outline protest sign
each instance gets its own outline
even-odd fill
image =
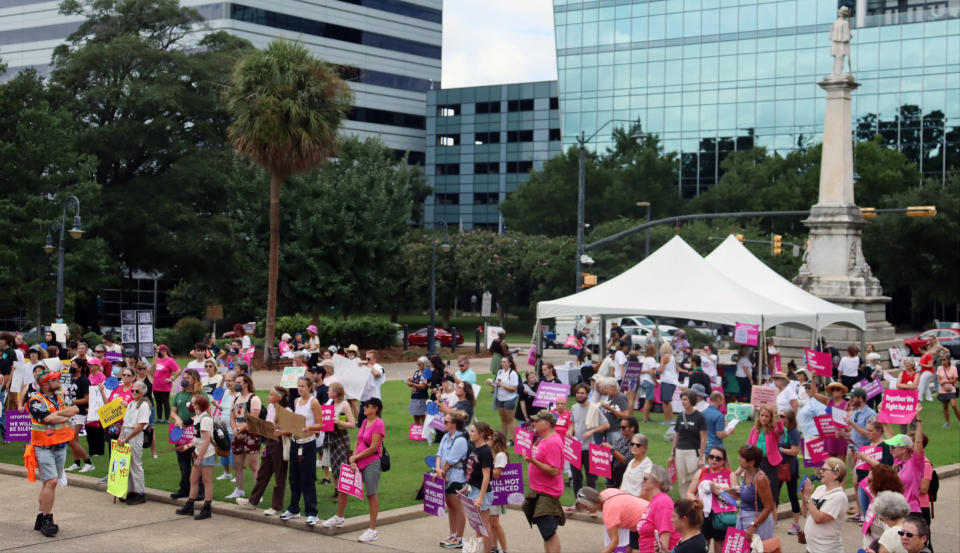
[[[752,385],[751,394],[751,403],[754,407],[758,408],[762,406],[769,406],[776,410],[776,400],[778,393],[778,389],[765,386]]]
[[[265,438],[274,440],[278,439],[275,425],[271,422],[256,417],[248,413],[245,417],[245,420],[248,428],[248,432],[255,435],[261,436]]]
[[[344,387],[346,398],[349,399],[359,400],[369,377],[369,368],[365,366],[361,367],[356,359],[352,360],[340,355],[334,355],[333,358],[335,374],[336,377]]]
[[[446,431],[444,424],[444,415],[440,414],[432,417],[428,416],[427,426],[435,430],[442,432]]]
[[[572,335],[568,335],[564,343],[564,347],[579,350],[582,348],[580,341],[576,337]]]
[[[728,527],[726,532],[721,553],[748,553],[751,548],[751,542],[746,537],[746,532],[732,527]]]
[[[461,491],[458,491],[457,493],[465,514],[467,522],[477,533],[484,537],[488,536],[488,532],[484,524],[479,510],[474,501]]]
[[[104,402],[101,392],[95,387],[91,386],[89,389],[89,394],[88,413],[86,419],[88,423],[93,422],[99,422],[99,418],[97,412],[100,408],[104,406]]]
[[[612,478],[612,454],[610,449],[601,445],[591,443],[588,447],[589,473],[608,478]]]
[[[103,428],[107,428],[117,422],[123,419],[126,409],[121,398],[117,398],[97,410],[97,414],[101,423]]]
[[[129,444],[119,445],[116,440],[111,440],[111,451],[110,464],[107,483],[107,493],[119,498],[126,498],[128,490],[128,483],[131,460],[131,448]]]
[[[854,385],[854,389],[858,387],[863,389],[867,395],[866,399],[869,400],[883,392],[883,383],[877,380],[870,380],[864,379]]]
[[[804,446],[803,450],[805,467],[821,466],[823,461],[829,457],[829,453],[827,452],[826,443],[822,437],[818,437],[804,441]]]
[[[618,545],[613,549],[613,553],[626,553],[629,551],[630,533],[630,529],[623,528],[619,528],[617,533]],[[601,532],[604,538],[604,550],[609,546],[611,540],[608,531],[605,529]]]
[[[105,354],[105,358],[115,365],[122,364],[123,360],[122,353],[107,352]]]
[[[292,412],[285,409],[276,409],[276,419],[275,426],[285,431],[292,433],[295,438],[304,439],[313,435],[313,432],[306,429],[306,420],[304,416]]]
[[[890,348],[889,351],[891,366],[894,368],[898,368],[900,367],[905,356],[902,351],[898,348]]]
[[[412,441],[426,441],[423,437],[423,425],[417,424],[412,424],[409,426],[408,439]]]
[[[565,401],[570,392],[570,386],[566,384],[542,382],[538,386],[535,398],[532,404],[537,407],[550,408],[558,401]]]
[[[836,408],[831,409],[831,415],[834,422],[838,427],[845,427],[849,426],[848,419],[848,412],[842,409]]]
[[[29,414],[26,411],[4,410],[5,420],[4,424],[6,439],[8,441],[17,441],[22,442],[29,441],[31,437],[32,422]]]
[[[759,345],[759,325],[735,322],[734,337],[734,343],[737,344],[751,346],[755,346]]]
[[[531,450],[533,442],[534,436],[532,432],[517,427],[515,431],[514,448],[515,453],[524,457],[531,455]]]
[[[734,419],[742,422],[743,421],[750,420],[753,414],[753,405],[742,403],[729,403],[727,406],[727,420]]]
[[[863,446],[859,448],[859,452],[872,459],[878,462],[882,459],[882,446],[867,446]],[[855,467],[855,470],[869,470],[872,466],[865,461],[860,460]]]
[[[280,386],[288,389],[297,387],[297,382],[299,378],[305,376],[306,366],[288,366],[283,369],[283,371],[280,382]]]
[[[582,443],[571,436],[565,435],[563,442],[563,459],[578,469],[580,469],[582,464],[582,458],[581,454],[582,450]]]
[[[832,376],[832,358],[829,352],[819,352],[805,347],[804,354],[805,362],[808,369],[812,371],[816,375],[828,377]]]
[[[340,474],[337,484],[337,491],[350,495],[362,500],[363,498],[363,486],[362,475],[359,470],[354,470],[351,465],[341,463]]]
[[[862,526],[862,534],[866,536],[870,531],[871,526],[876,516],[873,507],[873,502],[871,501],[869,505],[866,513],[864,514]]]
[[[883,393],[883,398],[878,416],[877,421],[882,423],[901,424],[908,424],[915,418],[918,401],[918,390],[885,390]]]
[[[524,499],[523,465],[520,463],[509,463],[504,468],[499,479],[490,481],[490,489],[493,494],[493,505],[519,505],[523,503]]]
[[[187,425],[179,428],[175,423],[169,423],[168,432],[168,441],[172,444],[179,445],[183,445],[191,443],[195,435],[195,427],[191,425]]]
[[[445,480],[438,477],[435,478],[431,473],[425,473],[423,480],[423,506],[424,512],[430,515],[441,517],[445,517]]]
[[[621,384],[620,391],[625,393],[629,391],[635,390],[638,388],[641,375],[642,363],[634,362],[629,362],[625,364],[624,373]]]
[[[821,438],[838,438],[837,434],[838,428],[836,423],[833,419],[831,415],[826,414],[813,418],[815,425]]]
[[[321,432],[333,432],[335,428],[335,405],[321,405]]]

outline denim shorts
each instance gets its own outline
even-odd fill
[[[672,400],[676,386],[675,384],[670,384],[661,382],[660,387],[660,393],[661,403],[670,403]]]
[[[655,394],[655,384],[651,382],[643,381],[642,380],[641,385],[642,397],[647,401],[653,401]]]
[[[484,499],[481,506],[479,510],[482,511],[489,511],[492,505],[493,497],[493,492],[488,489],[484,496]],[[466,489],[467,489],[467,494],[470,499],[475,500],[480,494],[479,488],[475,488],[468,485]]]
[[[501,401],[494,397],[493,404],[495,409],[500,409],[510,411],[515,411],[517,398],[515,398],[509,400]]]
[[[198,466],[205,467],[209,466],[210,467],[214,467],[217,463],[217,455],[209,455],[200,460]]]
[[[40,475],[40,480],[45,481],[57,479],[63,476],[67,448],[65,443],[54,447],[36,447],[34,448]]]

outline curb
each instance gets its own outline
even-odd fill
[[[242,519],[264,524],[271,524],[302,531],[332,536],[367,529],[369,522],[368,516],[358,516],[345,519],[344,525],[339,528],[325,528],[318,524],[314,526],[306,526],[302,517],[293,521],[281,521],[278,516],[270,517],[264,516],[262,509],[253,509],[214,500],[212,504],[212,514]],[[427,516],[420,504],[406,507],[380,512],[377,519],[378,526],[407,521]],[[92,490],[105,491],[107,485],[98,483],[95,477],[69,473],[69,485]],[[146,499],[152,502],[180,506],[184,504],[186,500],[174,500],[169,497],[169,492],[149,488],[145,488]],[[19,477],[25,477],[25,469],[21,466],[0,463],[0,475]]]

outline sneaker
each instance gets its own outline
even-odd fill
[[[328,485],[332,483],[331,479],[329,478],[325,478],[321,480],[320,484],[323,485]]]
[[[159,457],[157,456],[159,455],[154,453],[153,456],[154,459],[158,459]]]
[[[227,499],[233,499],[240,498],[245,496],[245,492],[239,489],[235,488],[234,492],[233,492],[225,497]]]
[[[255,508],[255,506],[250,503],[249,499],[242,497],[237,497],[235,500],[237,505],[238,505],[251,508]]]
[[[575,505],[571,506],[564,509],[565,513],[573,513],[577,512],[577,506]]]
[[[92,463],[87,463],[78,471],[81,473],[85,473],[90,472],[95,470],[95,465],[91,464]]]
[[[305,521],[305,524],[309,526],[313,526],[320,522],[318,517],[316,516],[308,516]]]
[[[316,468],[322,468],[322,465],[320,460],[318,459],[316,462]]]
[[[70,472],[75,471],[81,468],[81,465],[77,463],[74,463],[64,469],[66,471]]]
[[[441,543],[440,544],[441,547],[447,549],[462,549],[462,538],[453,538],[449,540]]]
[[[97,480],[97,483],[102,484],[107,484],[108,482],[108,476],[105,476]]]
[[[862,522],[860,515],[855,514],[847,518],[848,522],[853,522],[858,523]]]
[[[265,510],[263,514],[266,516],[275,516],[279,512],[272,508],[269,508]]]
[[[379,539],[379,534],[377,530],[372,529],[368,529],[361,534],[358,538],[358,541],[365,543],[375,541]]]
[[[321,525],[326,528],[338,528],[343,527],[344,523],[344,518],[336,515],[326,520]]]
[[[219,481],[232,479],[234,477],[229,473],[225,472],[215,478]]]
[[[288,510],[285,510],[280,516],[281,521],[282,520],[289,520],[299,518],[301,517],[300,513],[292,513]]]
[[[951,426],[949,422],[942,424],[943,429],[944,428],[950,428]]]
[[[793,523],[791,527],[788,531],[789,536],[790,535],[796,535],[799,533],[800,529],[799,525],[797,523]]]

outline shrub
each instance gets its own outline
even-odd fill
[[[102,344],[102,337],[94,332],[88,332],[82,336],[82,341],[86,342],[91,350],[96,346]]]
[[[345,347],[351,343],[363,348],[385,348],[395,345],[396,339],[396,329],[387,317],[368,315],[352,316],[345,319],[320,317],[316,323],[321,346],[337,343]],[[312,324],[312,316],[301,314],[282,316],[277,319],[276,340],[285,332],[293,335],[297,332],[302,332],[306,341],[306,326]],[[261,321],[257,324],[258,328],[265,327],[265,322]]]
[[[177,355],[183,355],[188,354],[196,343],[202,341],[207,331],[203,323],[199,319],[192,317],[184,317],[176,322],[173,329],[155,329],[155,340],[157,344],[164,343],[170,348],[172,354]]]

